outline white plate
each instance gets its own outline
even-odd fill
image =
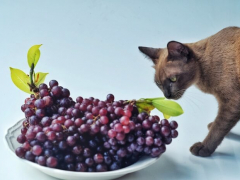
[[[41,171],[46,174],[47,174],[56,178],[68,180],[105,180],[114,179],[136,171],[140,170],[149,166],[156,162],[160,158],[148,158],[150,157],[141,158],[139,161],[132,165],[125,168],[113,171],[105,172],[98,172],[94,173],[84,172],[74,172],[56,169],[49,168],[47,167],[41,166],[35,163],[19,158],[15,155],[15,149],[21,145],[17,142],[17,136],[21,133],[22,121],[25,119],[21,119],[21,120],[7,130],[7,135],[6,133],[5,139],[9,148],[14,156],[16,157],[16,160],[21,160],[33,167]]]

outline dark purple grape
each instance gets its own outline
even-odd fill
[[[49,96],[45,96],[45,98],[44,96],[42,100],[45,102],[45,106],[51,106],[53,103],[53,101],[51,97]]]
[[[52,142],[47,140],[47,141],[44,142],[44,146],[43,147],[47,149],[49,149],[53,148],[53,143]]]
[[[122,147],[122,149],[121,147],[118,151],[117,149],[117,155],[121,157],[125,157],[127,154],[127,150],[126,149]]]
[[[152,145],[154,141],[152,137],[150,136],[149,136],[145,138],[145,143],[147,146],[151,146]]]
[[[145,143],[145,139],[142,137],[138,137],[137,140],[137,144],[140,145],[144,145]]]
[[[44,156],[39,156],[37,160],[37,163],[40,165],[45,166],[46,164],[46,157]]]
[[[55,168],[56,167],[58,163],[56,158],[51,156],[52,157],[48,157],[46,161],[46,165],[51,168]]]
[[[45,107],[45,101],[42,99],[38,99],[34,102],[34,106],[39,109],[41,109]]]
[[[166,136],[165,137],[169,136],[171,132],[169,127],[167,126],[162,126],[161,131],[162,135]],[[163,121],[163,120],[162,119],[162,121]]]
[[[111,172],[112,171],[117,170],[121,168],[117,162],[113,162],[110,167]]]
[[[83,156],[86,157],[90,157],[92,153],[90,149],[88,148],[84,148],[83,152]]]
[[[171,136],[172,138],[176,138],[178,135],[178,131],[174,129],[172,130],[171,131]]]
[[[76,165],[76,169],[75,170],[79,172],[86,172],[87,168],[87,165],[84,163],[77,163]]]
[[[80,155],[82,152],[83,151],[82,146],[78,145],[77,145],[73,147],[72,152],[72,153],[76,155]]]
[[[33,145],[32,152],[33,154],[37,156],[39,156],[42,152],[42,147],[39,145],[35,145],[34,147]]]
[[[71,154],[67,154],[66,156],[65,154],[64,161],[65,163],[70,164],[68,163],[73,163],[74,161],[74,156]]]
[[[24,112],[25,113],[25,117],[29,117],[33,115],[34,115],[34,111],[30,108],[26,108]]]
[[[51,80],[49,83],[50,88],[53,88],[54,86],[58,86],[58,82],[55,80]]]
[[[49,96],[50,93],[49,92],[47,89],[41,89],[39,92],[39,93],[42,98],[46,96]],[[36,102],[36,101],[35,100],[35,102]]]
[[[152,130],[155,132],[160,132],[161,126],[160,128],[160,124],[156,123],[155,122],[152,126]]]
[[[35,112],[37,117],[42,118],[45,116],[45,110],[43,109],[37,109],[36,112]]]
[[[142,127],[145,129],[150,129],[152,127],[152,123],[148,120],[144,120],[142,123]]]
[[[88,167],[87,172],[96,172],[96,169],[93,167]]]
[[[157,146],[161,146],[162,145],[162,141],[161,138],[154,138],[154,145]]]
[[[147,130],[145,134],[147,136],[155,137],[153,136],[155,135],[154,132],[151,130]]]
[[[45,149],[44,151],[44,155],[48,157],[52,156],[53,154],[53,150],[51,149]]]
[[[23,144],[26,140],[26,139],[25,135],[21,134],[17,137],[17,141],[21,144]]]
[[[175,121],[171,121],[170,123],[170,127],[173,129],[177,129],[178,125],[179,124]]]
[[[68,89],[64,88],[63,87],[62,92],[63,97],[64,97],[68,98],[70,95],[70,91]]]
[[[49,131],[46,135],[48,139],[48,140],[53,141],[56,139],[56,133],[53,131]]]
[[[161,121],[161,125],[164,126],[169,126],[169,121],[166,119],[162,119]]]
[[[48,87],[45,83],[41,83],[39,86],[39,90],[46,89],[48,89]]]
[[[27,151],[25,154],[25,158],[26,160],[34,162],[35,161],[35,157],[33,153],[31,151]]]
[[[21,158],[23,158],[25,156],[25,152],[26,152],[24,148],[20,147],[18,147],[15,151],[16,155]],[[28,152],[29,152],[29,151],[28,150]]]
[[[68,164],[67,165],[67,170],[70,171],[75,171],[75,165],[72,163]]]
[[[104,159],[103,160],[103,155],[99,153],[97,154],[95,154],[93,158],[95,162],[95,163],[100,164],[102,163]]]
[[[76,143],[76,138],[73,136],[68,136],[66,140],[67,144],[70,146],[74,146]]]
[[[114,95],[112,94],[108,94],[106,99],[107,99],[108,104],[109,103],[112,103],[114,100]]]
[[[67,149],[68,146],[66,141],[60,141],[58,145],[59,149],[63,150]]]
[[[107,171],[107,166],[104,164],[98,164],[96,167],[96,172],[103,172]]]
[[[59,86],[54,86],[51,90],[51,94],[55,97],[60,97],[62,94],[62,88]]]
[[[93,158],[86,158],[85,160],[85,164],[89,167],[93,166],[94,165],[94,161]]]

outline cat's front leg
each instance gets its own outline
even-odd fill
[[[220,103],[220,106],[218,114],[215,120],[209,127],[209,132],[207,136],[204,140],[203,142],[199,142],[194,144],[190,149],[190,150],[193,155],[205,157],[209,156],[214,152],[217,147],[222,141],[224,137],[232,128],[238,121],[240,119],[240,115],[239,106],[240,108],[239,101],[237,103],[235,99],[234,102],[222,103]]]

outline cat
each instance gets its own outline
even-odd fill
[[[154,80],[156,84],[162,91],[167,99],[177,99],[181,98],[187,88],[194,85],[202,91],[214,95],[218,102],[219,107],[217,116],[213,122],[208,124],[209,133],[202,142],[198,142],[191,146],[190,150],[193,155],[204,157],[210,156],[222,141],[225,135],[233,128],[240,118],[240,27],[228,27],[207,38],[194,43],[182,43],[175,41],[169,41],[166,48],[159,48],[139,47],[139,50],[152,60],[154,64],[155,72]]]

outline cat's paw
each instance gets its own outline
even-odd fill
[[[211,127],[213,123],[213,122],[212,122],[207,125],[208,129],[209,131]]]
[[[204,146],[201,142],[198,142],[191,146],[190,150],[193,155],[197,156],[206,157],[211,155],[212,153],[205,147]]]

